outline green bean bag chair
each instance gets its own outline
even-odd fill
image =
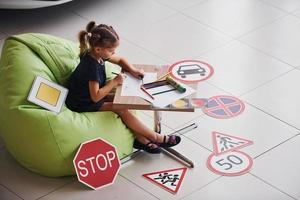
[[[132,132],[125,126],[117,115],[112,112],[101,112],[77,113],[70,110],[64,105],[59,114],[47,110],[28,101],[27,98],[35,77],[39,75],[59,84],[65,86],[69,76],[77,65],[79,61],[78,55],[79,51],[78,45],[70,41],[52,36],[43,34],[38,34],[29,33],[25,34],[8,37],[3,46],[0,63],[0,133],[8,150],[18,162],[26,168],[42,175],[53,177],[65,176],[76,174],[72,162],[72,161],[81,143],[95,138],[100,137],[116,146],[118,153],[120,159],[132,152],[133,140],[134,138]],[[106,65],[107,71],[114,69],[114,65],[107,63]],[[107,72],[107,75],[112,74]]]

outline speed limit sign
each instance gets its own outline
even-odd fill
[[[208,157],[207,162],[207,167],[212,171],[215,173],[225,176],[238,176],[247,173],[251,168],[253,164],[253,159],[247,154],[243,152],[237,151],[232,151],[227,153],[219,155],[218,156],[213,153]]]

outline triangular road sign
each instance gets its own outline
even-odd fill
[[[222,133],[216,132],[212,132],[213,146],[215,154],[215,155],[219,155],[227,152],[243,148],[244,147],[253,144],[253,142],[249,140],[234,136]]]
[[[145,174],[142,176],[166,190],[174,194],[176,194],[178,191],[180,187],[186,172],[187,168],[176,168],[178,169],[173,169],[161,171]]]

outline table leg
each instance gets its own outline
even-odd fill
[[[136,150],[134,151],[130,154],[121,159],[121,164],[124,164],[137,156],[143,151],[140,150]]]
[[[161,149],[163,150],[163,152],[167,155],[177,160],[187,166],[191,168],[195,167],[194,166],[194,162],[189,159],[174,149],[166,147]],[[161,133],[161,113],[157,111],[154,111],[154,130],[159,133]],[[190,130],[197,128],[197,124],[193,123],[176,131],[173,134],[177,133],[175,134],[181,135]],[[141,150],[137,150],[122,159],[121,160],[121,164],[123,164],[129,161],[138,155],[142,152]]]
[[[161,133],[161,112],[159,111],[154,111],[154,131],[158,133]]]
[[[164,153],[172,157],[180,162],[181,162],[189,167],[193,168],[194,167],[194,163],[189,159],[174,149],[167,147],[163,148],[162,148]],[[154,111],[154,129],[157,133],[161,133],[161,112],[159,111]]]
[[[154,129],[157,133],[161,133],[161,113],[157,111],[154,111]],[[124,164],[140,154],[143,151],[139,150],[136,150],[134,151],[130,154],[121,159],[121,164]]]

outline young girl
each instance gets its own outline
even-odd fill
[[[68,85],[69,92],[66,100],[66,104],[68,108],[74,111],[79,112],[112,111],[119,115],[122,120],[135,134],[136,138],[134,142],[134,147],[138,149],[142,149],[150,153],[160,153],[161,151],[160,147],[170,147],[176,145],[180,142],[180,137],[172,135],[172,136],[161,135],[148,128],[143,124],[128,110],[114,110],[112,105],[113,98],[108,94],[118,85],[123,83],[124,75],[120,74],[110,81],[106,83],[105,62],[107,61],[119,65],[123,71],[127,71],[137,78],[144,75],[143,71],[128,63],[126,59],[114,55],[116,49],[119,45],[119,37],[113,27],[103,24],[97,25],[93,20],[87,24],[86,29],[79,32],[80,52],[80,63],[70,77]]]

